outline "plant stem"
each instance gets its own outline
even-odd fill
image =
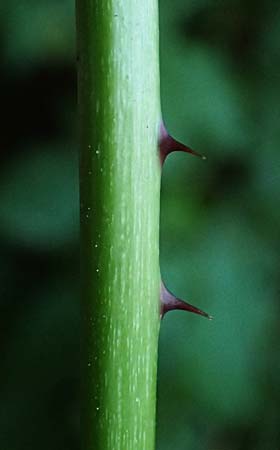
[[[156,376],[159,321],[159,294],[160,286],[159,263],[159,222],[160,164],[158,154],[158,138],[160,119],[158,30],[158,0],[77,0],[78,68],[78,84],[81,160],[80,166],[81,228],[82,328],[82,360],[82,450],[150,450],[154,449],[155,431]]]

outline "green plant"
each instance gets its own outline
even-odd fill
[[[80,120],[81,162],[80,166],[81,194],[81,261],[83,308],[82,369],[83,376],[82,437],[84,450],[150,450],[154,449],[157,353],[160,316],[171,309],[184,309],[207,315],[174,297],[160,282],[159,261],[159,216],[161,165],[170,151],[177,150],[195,153],[169,136],[161,120],[159,82],[158,21],[158,0],[113,0],[107,1],[77,0],[79,114]]]

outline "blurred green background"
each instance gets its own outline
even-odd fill
[[[159,365],[157,450],[280,450],[279,413],[280,388],[279,375],[279,328],[280,214],[279,209],[280,177],[280,5],[276,0],[258,1],[160,0],[161,39],[162,105],[166,124],[173,135],[208,156],[206,163],[189,155],[173,154],[168,159],[163,172],[161,226],[161,265],[163,277],[171,290],[214,315],[214,322],[181,312],[172,312],[164,318],[160,338]],[[1,76],[3,120],[0,185],[1,295],[0,450],[79,450],[79,342],[78,162],[76,114],[75,33],[74,4],[72,0],[11,0],[1,5]]]

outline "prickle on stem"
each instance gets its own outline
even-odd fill
[[[203,155],[195,151],[171,137],[167,131],[165,126],[163,122],[162,121],[160,125],[159,138],[159,148],[161,164],[163,164],[167,156],[171,153],[175,151],[180,151],[192,154],[199,157],[204,160],[207,158]]]
[[[166,287],[161,280],[160,299],[160,313],[161,319],[168,311],[175,310],[182,310],[191,312],[205,317],[212,321],[213,317],[208,314],[200,309],[174,296]]]

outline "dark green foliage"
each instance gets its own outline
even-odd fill
[[[212,323],[180,312],[172,312],[163,320],[160,344],[158,421],[158,450],[278,450],[280,443],[278,424],[279,382],[279,251],[280,139],[279,130],[280,10],[277,2],[201,1],[166,0],[161,2],[161,44],[162,100],[164,117],[169,130],[175,137],[208,156],[208,161],[204,162],[183,154],[172,155],[165,164],[162,191],[161,240],[161,265],[164,278],[172,291],[213,314],[215,319]],[[0,193],[1,287],[1,374],[0,448],[12,450],[78,449],[79,304],[78,295],[78,206],[76,124],[75,120],[76,100],[74,34],[74,8],[71,2],[15,1],[5,2],[1,12],[1,48],[4,61],[0,82],[4,93],[2,107],[7,124],[2,132]]]

